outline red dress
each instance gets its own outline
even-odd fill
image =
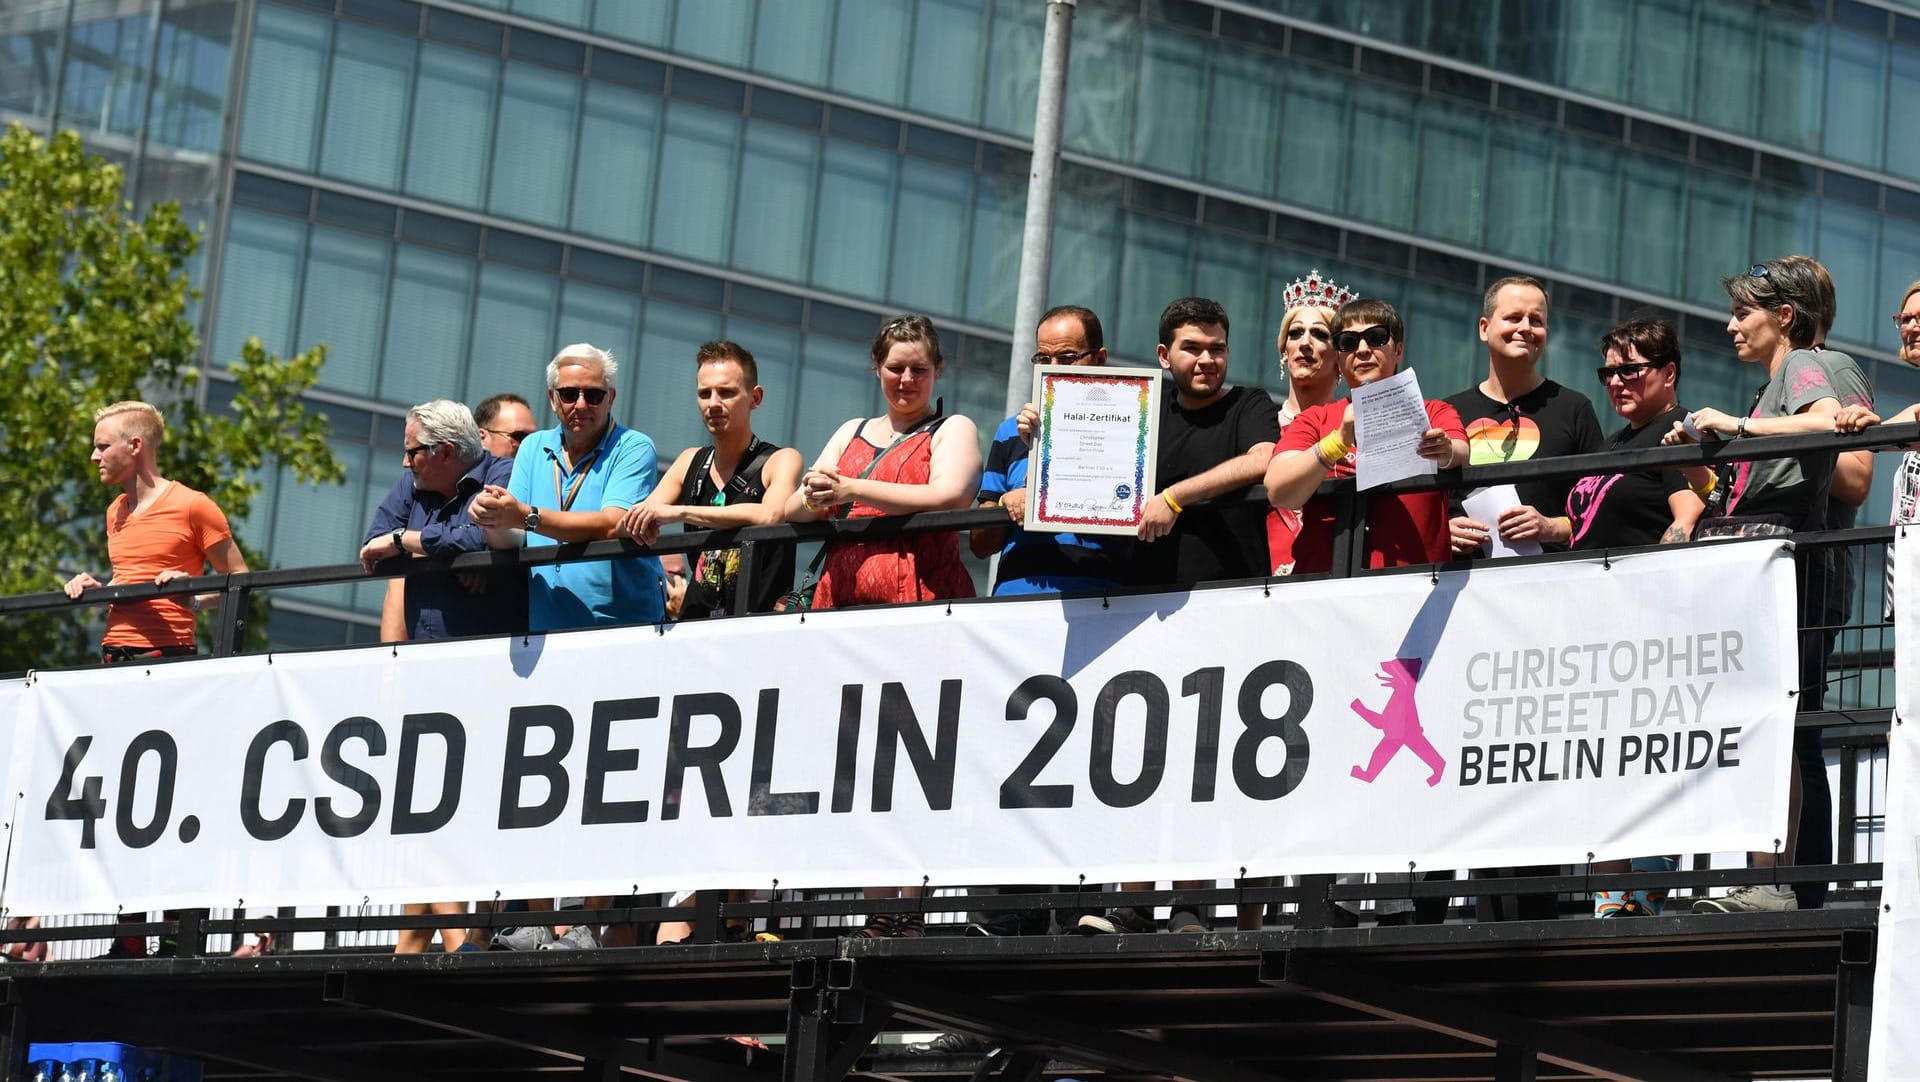
[[[869,541],[838,541],[829,548],[817,586],[812,607],[819,609],[972,597],[976,595],[972,579],[961,561],[957,533],[940,532]],[[873,480],[904,484],[927,484],[930,478],[932,430],[914,434],[894,447],[868,477]],[[857,477],[881,450],[856,433],[840,456],[836,467],[843,477]],[[879,517],[886,513],[855,500],[846,518]]]

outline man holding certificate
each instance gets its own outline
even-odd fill
[[[1228,387],[1228,316],[1220,304],[1207,298],[1187,297],[1172,302],[1160,317],[1157,354],[1161,367],[1170,375],[1175,395],[1164,402],[1159,417],[1156,477],[1159,489],[1145,506],[1132,568],[1132,581],[1137,585],[1184,586],[1206,581],[1256,577],[1268,574],[1263,509],[1241,497],[1244,489],[1258,483],[1280,430],[1272,400],[1257,387]]]
[[[1295,543],[1296,574],[1330,570],[1336,510],[1332,502],[1313,498],[1322,480],[1355,476],[1358,452],[1353,403],[1345,399],[1307,409],[1286,429],[1265,472],[1265,484],[1273,507],[1303,509],[1302,533]],[[1377,498],[1371,504],[1365,542],[1366,567],[1375,568],[1444,561],[1450,554],[1447,499],[1443,492],[1422,492]],[[1359,299],[1342,306],[1335,316],[1334,346],[1346,384],[1352,389],[1392,378],[1402,367],[1405,328],[1395,308],[1381,299]],[[1466,464],[1469,448],[1457,410],[1442,401],[1423,399],[1427,428],[1417,436],[1416,453],[1445,469]]]

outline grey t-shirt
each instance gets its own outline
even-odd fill
[[[1833,451],[1737,464],[1734,472],[1728,514],[1740,517],[1764,515],[1781,517],[1796,530],[1821,530],[1829,527],[1829,494],[1836,458]],[[1842,405],[1872,405],[1872,390],[1857,364],[1845,354],[1829,350],[1798,349],[1789,353],[1775,377],[1766,385],[1749,416],[1756,418],[1793,416],[1824,398],[1834,398]]]

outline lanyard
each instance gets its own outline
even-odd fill
[[[580,460],[572,471],[573,479],[571,484],[563,488],[560,457],[557,453],[552,462],[554,487],[560,502],[560,510],[569,511],[573,503],[589,469],[598,456],[600,448],[596,447],[593,451]]]

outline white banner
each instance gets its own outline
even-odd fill
[[[1920,663],[1909,646],[1920,641],[1920,547],[1907,529],[1901,528],[1890,557],[1894,560],[1896,697],[1894,723],[1889,734],[1886,813],[1884,827],[1882,910],[1878,925],[1868,1076],[1872,1082],[1893,1082],[1920,1079],[1920,731]]]
[[[1084,601],[1035,600],[778,615],[479,642],[435,643],[42,674],[32,685],[37,717],[7,905],[19,913],[192,905],[260,906],[644,892],[683,888],[938,883],[1112,881],[1585,861],[1650,853],[1771,849],[1785,822],[1796,673],[1791,561],[1777,542],[1725,543],[1595,563],[1484,567],[1434,578],[1424,574]]]

